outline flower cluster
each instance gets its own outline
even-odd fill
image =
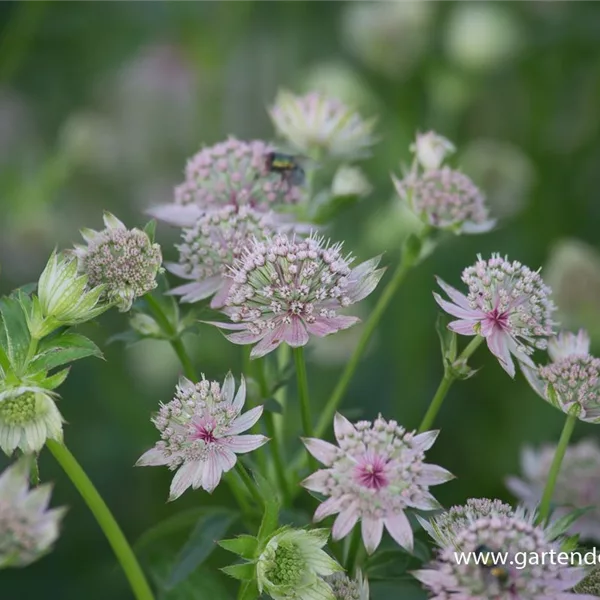
[[[64,508],[48,510],[48,505],[52,488],[51,485],[44,485],[30,491],[28,482],[32,460],[24,456],[5,470],[0,476],[0,568],[27,566],[47,553],[58,537],[60,522],[65,512]]]
[[[369,600],[369,585],[367,580],[363,577],[361,572],[358,571],[356,579],[350,579],[347,575],[340,573],[336,573],[326,578],[327,582],[332,589],[335,600]]]
[[[425,451],[433,445],[438,432],[432,431],[416,435],[412,432],[408,432],[394,421],[387,421],[380,417],[373,422],[361,421],[354,425],[338,413],[334,421],[335,434],[339,447],[313,437],[303,440],[308,451],[326,467],[309,476],[302,484],[308,489],[329,496],[315,512],[314,519],[318,521],[339,512],[332,529],[333,539],[338,540],[348,535],[358,521],[362,521],[362,536],[367,553],[373,553],[381,542],[384,526],[397,543],[410,551],[413,546],[413,533],[405,511],[409,508],[424,510],[435,510],[440,506],[429,491],[429,487],[449,481],[453,476],[443,468],[424,462]]]
[[[194,489],[202,488],[209,492],[213,491],[219,483],[223,474],[235,466],[237,459],[236,454],[246,453],[258,448],[268,441],[263,435],[239,435],[254,425],[262,415],[262,406],[256,407],[241,415],[246,396],[246,386],[243,377],[236,394],[234,377],[229,372],[221,387],[218,382],[203,379],[198,384],[182,378],[172,401],[162,405],[153,422],[161,434],[161,440],[138,460],[137,466],[155,466],[166,465],[172,470],[177,470],[171,485],[170,500],[174,500],[190,487]]]
[[[375,121],[363,119],[357,111],[338,100],[317,92],[312,92],[302,96],[298,96],[288,91],[283,90],[278,93],[275,103],[269,112],[277,133],[282,137],[297,151],[313,157],[324,156],[336,158],[354,158],[365,153],[374,142],[372,133]]]
[[[155,207],[148,212],[159,220],[181,227],[193,227],[200,216],[206,211],[232,205],[236,207],[247,206],[263,212],[278,204],[293,204],[302,200],[304,196],[303,189],[292,181],[283,179],[281,174],[268,169],[268,156],[275,149],[261,140],[241,141],[232,137],[227,140],[202,149],[188,161],[185,173],[185,181],[176,188],[174,203]]]
[[[272,212],[262,213],[247,206],[237,207],[230,205],[204,213],[193,226],[182,230],[183,243],[177,246],[180,254],[179,263],[165,265],[169,271],[192,282],[173,289],[171,293],[182,296],[182,302],[194,302],[215,295],[211,303],[212,308],[219,308],[223,306],[228,295],[232,280],[229,276],[229,271],[236,259],[240,258],[253,239],[263,239],[283,227],[283,220]]]
[[[574,414],[581,420],[595,423],[600,421],[600,359],[594,357],[589,354],[589,338],[585,332],[581,331],[577,335],[564,331],[556,338],[550,341],[548,350],[552,362],[543,366],[522,365],[522,369],[527,379],[535,391],[543,398],[567,414]]]
[[[589,509],[574,522],[568,531],[572,534],[579,534],[581,540],[600,541],[600,447],[594,439],[585,439],[567,448],[553,495],[553,501],[556,507],[552,517],[559,518],[569,513],[574,508]],[[508,477],[507,487],[523,502],[528,506],[533,507],[539,504],[556,450],[556,445],[546,445],[537,450],[529,447],[523,450],[521,460],[522,477]]]
[[[104,293],[108,301],[115,304],[122,312],[128,311],[135,299],[154,289],[157,285],[156,278],[161,268],[162,258],[160,246],[152,242],[146,233],[138,229],[127,229],[123,223],[112,214],[106,212],[104,216],[105,229],[99,232],[88,229],[82,230],[82,234],[88,246],[77,245],[74,252],[79,262],[79,270],[87,275],[91,286],[103,286]]]
[[[437,544],[442,547],[453,545],[458,534],[473,522],[481,518],[486,518],[490,516],[510,515],[514,514],[513,508],[509,505],[498,500],[473,498],[467,500],[466,504],[455,506],[429,520],[417,516],[419,522]]]
[[[540,556],[545,552],[560,551],[559,543],[548,541],[544,528],[534,526],[530,520],[517,515],[492,514],[474,521],[456,535],[453,544],[449,544],[442,549],[434,562],[424,569],[416,571],[414,575],[430,591],[430,598],[438,600],[449,600],[453,598],[463,598],[467,600],[512,600],[516,598],[525,598],[532,600],[560,599],[565,600],[592,600],[593,596],[580,596],[568,592],[584,577],[585,572],[583,568],[565,566],[541,560],[525,569],[518,569],[519,562],[514,556]],[[506,553],[507,561],[502,565],[489,565],[473,560],[459,562],[456,558],[457,547],[465,553],[498,552]]]
[[[485,261],[479,254],[476,264],[463,270],[462,279],[469,289],[467,297],[438,278],[438,282],[450,299],[450,303],[434,293],[435,300],[446,312],[458,319],[449,324],[450,329],[461,335],[479,335],[484,337],[490,350],[498,359],[502,367],[513,377],[515,373],[515,368],[511,355],[515,356],[523,365],[535,366],[530,357],[535,348],[546,349],[547,338],[553,335],[554,322],[552,316],[556,308],[551,298],[551,291],[539,274],[517,261],[510,262],[507,257],[503,258],[498,254]]]
[[[367,261],[354,268],[350,267],[354,257],[343,255],[341,244],[330,245],[321,238],[312,236],[307,239],[296,239],[280,234],[264,241],[254,240],[250,248],[234,264],[231,275],[232,282],[224,311],[231,319],[232,324],[214,323],[219,327],[235,331],[227,336],[230,341],[239,344],[257,344],[252,351],[253,358],[263,356],[285,342],[293,347],[305,346],[311,334],[321,337],[354,325],[359,318],[337,314],[339,310],[363,299],[373,291],[383,274],[383,269],[377,269],[379,257]]]

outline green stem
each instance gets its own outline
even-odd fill
[[[419,427],[419,432],[423,432],[429,430],[433,424],[438,413],[449,390],[456,379],[456,375],[449,369],[445,369],[444,377],[443,377],[423,419]],[[485,339],[480,336],[475,336],[455,361],[458,363],[466,362],[483,341]]]
[[[361,532],[359,527],[356,525],[352,533],[345,562],[346,570],[350,578],[354,577],[357,565],[358,558],[361,548]]]
[[[298,390],[301,412],[303,431],[305,437],[314,437],[314,428],[313,430],[307,375],[303,349],[301,346],[297,348],[293,348],[293,352],[296,369]]]
[[[264,501],[255,483],[246,469],[242,462],[238,460],[236,464],[236,470],[248,490],[253,498],[257,503],[260,508],[264,505]]]
[[[544,523],[548,518],[550,511],[551,502],[556,483],[567,448],[577,420],[577,415],[569,414],[565,422],[555,453],[539,508],[538,519],[539,524]]]
[[[400,262],[395,272],[380,296],[373,310],[365,323],[359,340],[338,382],[326,404],[321,412],[315,431],[316,437],[321,437],[328,429],[352,379],[358,365],[376,328],[384,313],[407,274],[414,265],[418,259],[418,253],[408,251],[405,249]]]
[[[122,531],[102,498],[82,468],[64,444],[48,439],[46,445],[81,495],[103,531],[124,571],[137,600],[153,600],[154,597],[143,572],[133,552]]]
[[[180,337],[168,318],[160,304],[150,293],[144,297],[158,324],[169,339],[170,344],[180,360],[185,376],[196,383],[197,375],[194,366]]]
[[[225,480],[228,484],[235,499],[244,515],[249,515],[253,512],[246,495],[240,476],[235,471],[231,471],[226,474]]]

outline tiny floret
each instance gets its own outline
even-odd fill
[[[23,457],[6,469],[0,476],[0,568],[28,566],[50,551],[59,534],[60,523],[65,513],[65,508],[48,509],[52,486],[48,484],[29,490],[29,478],[31,466],[31,458]]]
[[[444,137],[432,131],[423,134],[418,133],[414,143],[410,148],[419,164],[426,171],[439,169],[442,165],[446,157],[454,153],[456,149],[453,143]]]
[[[367,579],[363,577],[359,569],[355,580],[342,573],[335,573],[325,579],[332,589],[335,600],[369,600],[369,585]]]
[[[239,435],[254,425],[262,415],[263,407],[259,406],[241,414],[246,397],[246,386],[243,377],[236,394],[234,377],[229,372],[222,386],[217,382],[203,379],[198,384],[182,378],[172,401],[162,405],[153,422],[161,434],[161,440],[138,460],[135,466],[156,466],[165,465],[176,472],[171,485],[169,500],[174,500],[190,487],[194,489],[202,488],[210,493],[217,487],[223,474],[231,470],[236,464],[238,454],[250,452],[258,448],[268,441],[263,435]]]
[[[363,542],[368,553],[373,553],[381,542],[384,526],[398,544],[410,551],[413,547],[413,532],[406,514],[406,509],[433,510],[441,507],[429,491],[429,487],[443,483],[454,478],[446,469],[424,462],[425,453],[433,444],[439,432],[433,431],[417,434],[405,430],[394,421],[387,421],[380,417],[373,422],[361,421],[354,425],[338,413],[334,421],[335,434],[339,447],[318,439],[305,439],[304,443],[308,451],[326,467],[310,475],[302,484],[306,488],[329,497],[318,508],[313,518],[317,522],[333,514],[339,513],[331,530],[334,541],[346,537],[360,519]]]
[[[589,438],[572,445],[567,448],[554,490],[552,501],[554,506],[553,519],[557,520],[576,509],[587,509],[569,528],[569,535],[579,534],[581,541],[600,542],[600,446],[595,439]],[[556,444],[542,446],[538,450],[528,446],[521,453],[521,477],[508,477],[507,486],[514,495],[527,506],[534,507],[539,505],[556,451]]]
[[[256,573],[259,592],[267,594],[275,600],[336,600],[333,591],[324,578],[342,570],[341,566],[322,549],[328,539],[328,531],[323,529],[308,530],[284,528],[276,532],[268,541],[256,564]]]
[[[438,283],[452,301],[443,300],[436,292],[433,297],[443,310],[458,319],[448,324],[450,329],[461,335],[479,335],[484,337],[490,350],[511,377],[515,376],[515,367],[511,356],[516,357],[521,363],[534,367],[530,357],[535,348],[546,349],[549,337],[554,335],[554,322],[552,316],[556,309],[551,297],[551,290],[543,281],[538,271],[534,271],[517,261],[509,261],[507,257],[502,258],[499,254],[492,254],[491,259],[485,260],[479,255],[476,264],[463,270],[462,280],[469,287],[467,296],[438,278]]]
[[[254,240],[250,248],[235,262],[230,275],[232,282],[223,312],[229,316],[232,323],[213,323],[221,328],[233,330],[227,339],[238,344],[256,344],[251,353],[252,357],[260,357],[274,350],[283,342],[295,347],[307,345],[310,335],[325,336],[354,325],[359,318],[339,314],[339,311],[363,299],[374,290],[385,270],[377,268],[380,256],[352,268],[353,256],[343,256],[341,243],[331,245],[322,238],[312,236],[307,239],[298,239],[280,234],[264,241]]]
[[[373,135],[374,119],[365,120],[354,109],[335,99],[318,92],[311,92],[300,97],[288,91],[282,90],[278,94],[274,105],[270,108],[269,113],[278,134],[283,138],[298,152],[317,158],[323,155],[338,158],[355,158],[365,154],[374,141]]]
[[[571,356],[585,356],[589,354],[590,346],[590,339],[588,333],[582,329],[576,334],[566,331],[561,331],[557,336],[550,339],[548,343],[548,353],[552,361],[555,362]]]
[[[585,569],[561,564],[557,561],[540,559],[560,552],[560,542],[549,541],[543,528],[535,526],[529,519],[516,515],[491,515],[477,519],[455,537],[454,543],[443,548],[431,565],[412,574],[428,589],[430,598],[438,600],[449,600],[453,598],[468,600],[514,600],[518,599],[537,600],[592,600],[593,596],[580,596],[569,592],[584,577]],[[500,565],[496,553],[505,554],[506,558]],[[465,558],[460,559],[460,551]]]
[[[185,181],[176,188],[174,202],[170,204],[155,207],[149,210],[149,214],[162,221],[181,227],[193,227],[198,218],[206,211],[220,208],[231,205],[235,207],[246,206],[264,212],[278,205],[293,204],[300,202],[305,198],[305,191],[301,185],[296,185],[293,180],[283,180],[281,174],[268,169],[268,156],[276,149],[262,140],[242,141],[232,137],[215,145],[203,148],[188,161],[185,172]]]
[[[103,285],[107,301],[116,305],[121,312],[126,312],[131,308],[133,301],[154,289],[157,285],[156,278],[161,269],[162,257],[160,246],[151,241],[147,233],[136,228],[130,230],[119,220],[108,212],[104,216],[105,229],[99,232],[87,229],[81,232],[88,246],[76,245],[75,253],[79,261],[79,271],[87,275],[91,286]]]
[[[47,439],[62,441],[62,418],[50,393],[35,389],[27,390],[17,388],[12,392],[6,391],[0,400],[0,447],[9,457],[17,448],[27,455],[41,450]]]

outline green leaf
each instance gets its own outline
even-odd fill
[[[444,366],[445,368],[456,360],[457,352],[457,337],[455,333],[448,329],[448,323],[449,321],[443,313],[438,313],[438,316],[436,320],[436,330],[440,340],[442,354],[444,361]]]
[[[551,541],[566,533],[573,523],[589,511],[594,509],[593,505],[584,508],[576,509],[572,511],[560,518],[554,521],[547,527],[546,532],[547,538]]]
[[[207,559],[217,546],[217,541],[225,535],[230,527],[238,519],[238,514],[230,511],[220,510],[210,513],[200,518],[186,543],[179,553],[176,559],[166,584],[167,589],[174,588],[179,582],[183,581]]]
[[[574,535],[566,538],[561,542],[560,548],[561,552],[572,552],[578,549],[579,545],[579,533]],[[585,553],[586,549],[583,549],[582,553]]]
[[[264,403],[264,410],[274,413],[279,414],[283,414],[283,409],[280,403],[276,399],[271,397],[267,399]]]
[[[149,237],[151,242],[154,243],[155,239],[156,225],[156,220],[152,219],[145,226],[143,230],[148,236]]]
[[[253,474],[262,498],[264,499],[265,509],[257,538],[258,538],[259,544],[263,544],[278,527],[279,513],[281,502],[277,491],[270,482],[257,472],[254,472]]]
[[[238,592],[237,600],[256,600],[259,596],[258,588],[256,580],[252,580],[243,583],[240,587],[239,594]]]
[[[399,550],[388,550],[376,553],[368,562],[366,569],[369,578],[375,578],[396,577],[405,574],[411,561],[410,557],[405,551]]]
[[[251,559],[255,557],[258,545],[258,539],[249,535],[241,535],[232,539],[221,540],[217,543],[226,550],[247,559]]]
[[[252,580],[255,576],[255,570],[256,568],[254,564],[249,562],[239,564],[226,566],[221,569],[222,572],[235,579],[246,581]]]
[[[1,319],[0,330],[0,344],[3,348],[13,370],[18,373],[22,373],[26,365],[30,343],[31,339],[23,307],[19,301],[13,297],[0,298],[0,315]]]
[[[74,333],[67,332],[55,337],[44,340],[40,343],[37,355],[31,365],[33,370],[49,370],[59,366],[73,361],[91,356],[102,358],[102,353],[95,343],[84,336]]]
[[[70,372],[70,368],[66,368],[61,370],[49,377],[44,378],[40,383],[41,386],[49,390],[53,390],[57,388],[64,383]]]

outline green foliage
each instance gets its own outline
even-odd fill
[[[27,364],[29,348],[31,339],[28,328],[25,314],[22,306],[18,299],[11,297],[0,298],[0,344],[9,363],[2,368],[10,368],[16,375],[22,375]]]
[[[32,371],[43,370],[49,371],[59,366],[92,356],[99,358],[103,358],[103,354],[96,344],[89,339],[82,335],[70,332],[65,332],[49,338],[46,338],[40,342],[37,352],[29,366]]]

